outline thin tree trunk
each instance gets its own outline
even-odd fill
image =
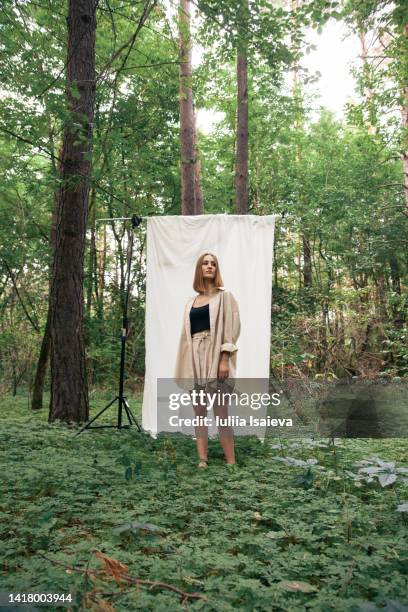
[[[8,345],[9,359],[10,364],[11,362],[12,382],[12,397],[16,396],[17,392],[17,375],[16,352],[12,346]],[[14,314],[16,298],[16,289],[14,283],[11,291],[9,312],[10,314],[10,322],[9,329],[14,329],[15,326],[14,321]]]
[[[96,265],[96,191],[93,186],[91,193],[89,214],[90,213],[91,236],[89,253],[88,284],[87,288],[86,311],[86,317],[90,321],[92,304],[92,297],[94,284]]]
[[[392,254],[389,259],[390,266],[391,272],[391,279],[392,289],[397,295],[401,296],[401,280],[399,264],[397,258]],[[405,314],[403,310],[397,302],[392,304],[393,317],[393,321],[395,329],[400,330],[403,328],[405,321]]]
[[[201,170],[201,166],[199,154],[198,143],[197,129],[196,122],[196,115],[194,112],[194,154],[195,160],[194,169],[195,187],[194,191],[195,207],[195,214],[204,214],[203,195],[202,189]]]
[[[303,233],[302,237],[303,247],[303,277],[304,287],[310,287],[312,284],[312,269],[311,256],[310,241]]]
[[[342,302],[340,302],[338,312],[338,322],[337,341],[339,346],[343,348],[345,344],[345,331],[344,310],[344,306]]]
[[[301,244],[302,242],[301,238],[301,236],[299,233],[298,238],[299,238],[298,243],[298,290],[300,293],[302,284],[301,282],[302,274],[301,258],[302,250]]]
[[[47,319],[37,364],[36,373],[34,381],[31,405],[31,410],[39,410],[43,408],[43,394],[45,379],[47,370],[50,346],[50,309],[48,305]]]
[[[100,322],[102,329],[102,323],[104,316],[104,304],[105,282],[106,267],[107,255],[107,232],[106,227],[104,224],[102,227],[102,252],[99,258],[98,275],[97,292],[96,290],[97,300],[97,305],[98,319]]]
[[[273,260],[274,278],[274,282],[275,288],[278,288],[278,267],[276,251],[276,240],[274,241],[273,250]]]
[[[375,304],[376,312],[381,321],[388,321],[387,305],[386,286],[384,274],[383,272],[378,272],[377,276],[374,279],[376,287],[376,302]]]
[[[321,327],[322,333],[320,341],[320,365],[321,371],[325,371],[328,366],[328,359],[329,357],[327,349],[328,349],[327,334],[329,330],[328,317],[328,303],[326,299],[322,302],[322,323]]]
[[[47,320],[41,345],[39,357],[37,363],[36,372],[34,380],[31,407],[32,410],[39,410],[43,408],[43,397],[45,380],[47,372],[50,350],[51,338],[50,334],[51,314],[50,304],[51,300],[51,275],[50,273],[49,281]],[[51,257],[55,256],[54,255],[57,212],[57,198],[55,193],[54,198],[49,242],[51,250]]]
[[[392,290],[399,295],[401,295],[401,280],[399,266],[397,258],[392,254],[389,259],[390,266],[391,272],[391,276]]]
[[[180,0],[179,17],[180,59],[180,69],[179,73],[180,79],[180,138],[181,160],[181,206],[183,215],[191,215],[195,214],[195,173],[194,118],[192,87],[192,60],[191,45],[190,22],[190,0]]]
[[[91,171],[92,131],[95,100],[95,57],[96,9],[95,0],[68,0],[67,95],[70,117],[65,127],[61,160],[61,185],[58,192],[58,204],[54,259],[51,292],[51,394],[49,422],[59,419],[66,422],[80,422],[89,419],[89,405],[86,370],[83,316],[84,312],[83,274],[86,228],[87,224],[89,187],[88,179]]]
[[[51,278],[52,261],[54,254],[56,225],[57,203],[56,193],[54,191],[50,233],[49,242],[51,252],[50,257],[48,288],[48,300],[47,319],[37,363],[35,376],[33,385],[31,407],[32,410],[39,410],[43,408],[43,397],[45,380],[48,366],[50,349],[50,322]],[[53,128],[49,114],[47,120],[48,124],[49,148],[52,155],[50,159],[54,177],[58,171],[55,155],[54,136]],[[40,63],[41,72],[44,76],[43,66]]]
[[[236,140],[235,192],[236,196],[235,205],[236,214],[247,214],[248,210],[248,168],[249,146],[248,141],[249,135],[248,120],[249,116],[248,101],[248,78],[247,57],[248,49],[247,36],[248,0],[240,0],[240,9],[242,24],[240,30],[237,52],[237,117]]]

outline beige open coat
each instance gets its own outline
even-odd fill
[[[240,321],[238,305],[231,292],[221,289],[210,299],[209,304],[211,344],[211,365],[208,380],[217,380],[220,353],[225,351],[230,353],[229,364],[229,378],[234,379],[236,372],[237,348],[236,344],[240,331]],[[190,310],[197,296],[193,296],[188,301],[185,307],[181,334],[176,361],[175,380],[180,387],[190,390],[194,385],[193,354],[190,320]]]

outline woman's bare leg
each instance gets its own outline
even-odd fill
[[[195,429],[197,452],[198,456],[200,460],[207,462],[208,454],[208,427],[203,425],[201,426],[196,426]],[[199,405],[194,407],[195,416],[200,416],[204,417],[208,415],[206,406]]]
[[[235,464],[235,454],[234,443],[233,430],[231,426],[224,426],[220,425],[218,426],[220,442],[224,452],[225,458],[227,464]],[[228,407],[223,405],[214,406],[214,415],[222,419],[228,419]]]

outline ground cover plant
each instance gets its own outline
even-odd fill
[[[32,414],[24,397],[3,398],[1,414],[1,467],[3,486],[1,509],[1,556],[0,591],[72,592],[73,600],[67,609],[124,610],[326,610],[404,610],[408,604],[408,524],[407,445],[404,439],[372,440],[280,440],[271,437],[263,444],[255,438],[236,438],[238,467],[230,471],[224,464],[222,452],[216,439],[210,443],[210,468],[197,471],[194,441],[181,435],[152,437],[133,431],[102,430],[75,435],[77,429],[59,424],[47,425],[45,411]],[[140,413],[140,397],[131,404]],[[395,476],[383,479],[387,467]],[[113,416],[105,413],[105,422]]]

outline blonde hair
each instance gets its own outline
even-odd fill
[[[212,253],[207,252],[200,256],[197,261],[196,266],[193,287],[196,292],[201,293],[205,292],[204,277],[203,279],[202,264],[205,257],[209,255],[215,260],[216,266],[216,273],[214,281],[216,287],[223,287],[223,281],[220,273],[218,260],[216,256]]]

